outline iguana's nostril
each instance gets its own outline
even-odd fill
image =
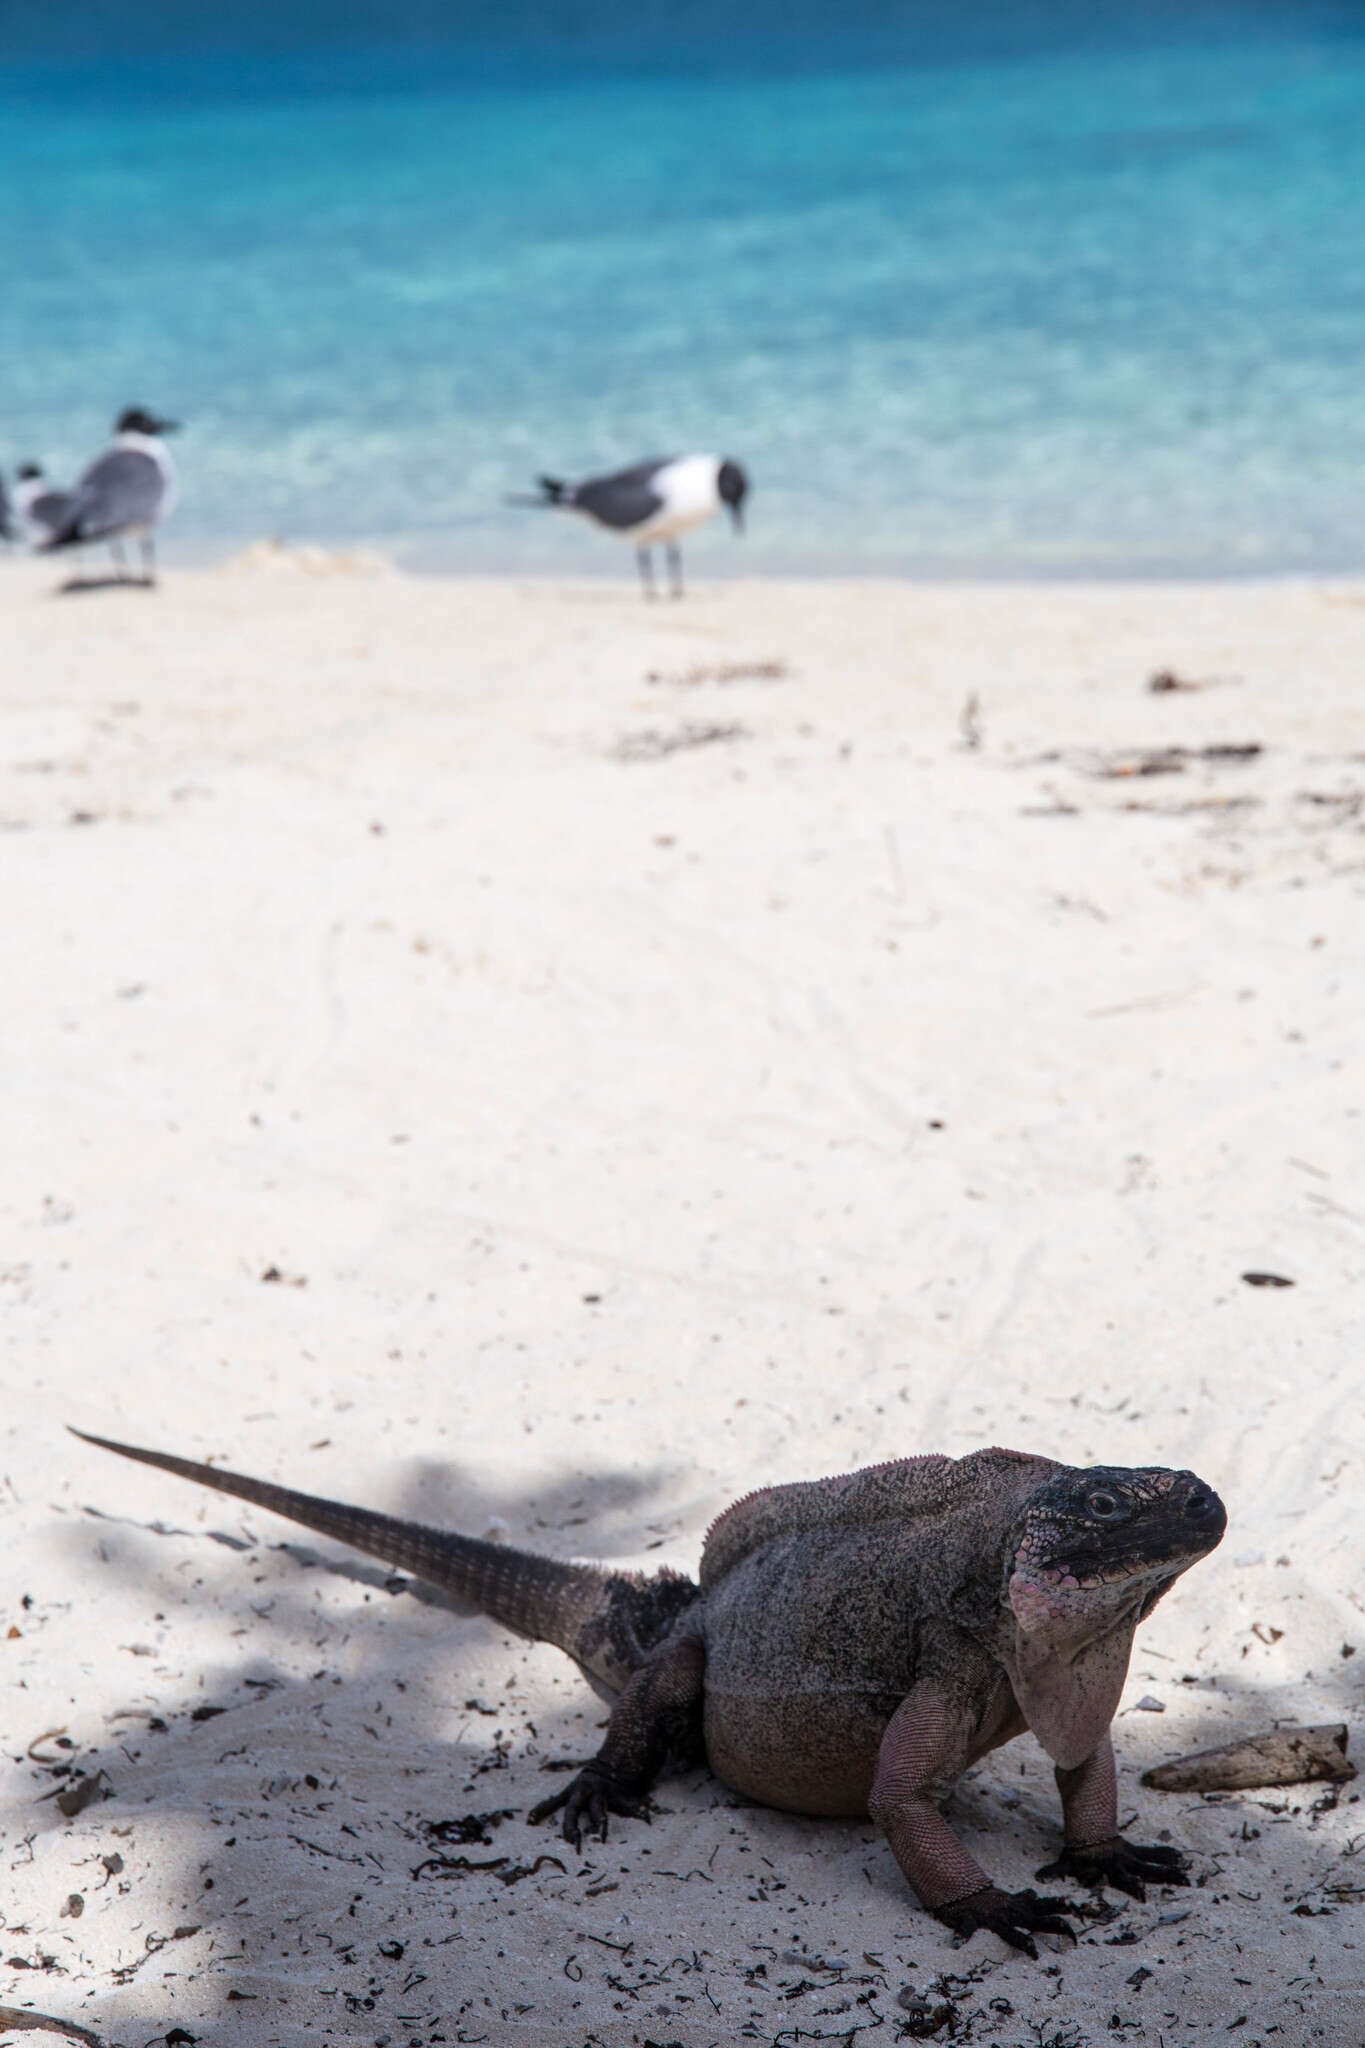
[[[1184,1518],[1196,1523],[1206,1523],[1216,1516],[1218,1509],[1216,1497],[1207,1489],[1200,1488],[1191,1493],[1184,1509]]]

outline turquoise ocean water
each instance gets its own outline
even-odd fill
[[[729,10],[580,7],[559,15],[402,2],[371,12],[251,0],[213,32],[194,9],[0,1],[0,467],[30,455],[70,472],[130,399],[183,416],[184,499],[167,552],[208,557],[258,535],[382,544],[418,567],[628,570],[605,539],[500,502],[542,468],[571,473],[694,445],[739,455],[756,479],[749,536],[737,543],[717,524],[691,551],[705,572],[1189,573],[1358,568],[1365,562],[1365,8],[1351,5],[1057,5],[839,10],[755,0],[737,33]]]

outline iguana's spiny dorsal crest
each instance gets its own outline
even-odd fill
[[[382,1558],[470,1601],[507,1626],[557,1644],[619,1693],[600,1753],[530,1819],[564,1809],[564,1834],[577,1847],[585,1825],[605,1836],[608,1812],[638,1813],[669,1754],[704,1756],[724,1781],[766,1804],[809,1813],[869,1815],[881,1825],[905,1876],[924,1905],[962,1935],[984,1927],[1033,1955],[1035,1932],[1069,1933],[1067,1900],[998,1890],[956,1837],[938,1809],[955,1780],[977,1758],[1031,1727],[1055,1761],[1065,1820],[1065,1849],[1043,1875],[1071,1875],[1143,1896],[1144,1883],[1185,1883],[1179,1851],[1131,1845],[1118,1834],[1116,1769],[1109,1734],[1137,1624],[1178,1575],[1220,1541],[1227,1517],[1217,1495],[1192,1473],[1153,1468],[1077,1468],[1003,1449],[893,1461],[850,1474],[759,1490],[719,1516],[707,1538],[700,1585],[667,1570],[650,1576],[564,1563],[332,1502],[165,1454],[90,1437],[99,1446],[257,1504]]]
[[[780,1537],[847,1526],[910,1525],[927,1516],[943,1518],[1007,1501],[1010,1508],[998,1519],[1001,1538],[1008,1532],[1012,1508],[1060,1467],[1050,1460],[993,1446],[956,1459],[938,1453],[883,1462],[843,1475],[758,1489],[729,1506],[713,1522],[704,1541],[699,1576],[703,1590],[709,1589],[754,1551]]]

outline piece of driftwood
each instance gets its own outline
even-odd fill
[[[1346,1723],[1307,1727],[1287,1727],[1246,1736],[1221,1746],[1169,1761],[1143,1772],[1142,1783],[1157,1789],[1184,1792],[1243,1790],[1318,1781],[1345,1782],[1357,1777],[1357,1768],[1346,1756],[1348,1733]]]
[[[73,2021],[24,2008],[0,2006],[0,2034],[27,2031],[39,2031],[59,2034],[86,2044],[86,2048],[102,2048],[100,2037],[87,2028]]]

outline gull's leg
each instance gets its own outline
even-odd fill
[[[652,599],[656,595],[653,572],[652,555],[649,547],[638,547],[637,552],[637,560],[640,572],[643,595],[648,599]]]
[[[149,587],[155,586],[157,580],[156,567],[155,540],[151,530],[146,530],[141,537],[140,544],[143,572],[143,581]]]
[[[127,579],[127,565],[121,536],[117,536],[110,540],[111,551],[120,582]]]
[[[681,552],[676,542],[669,542],[666,551],[671,583],[671,596],[676,599],[681,598],[684,594],[683,574]]]

